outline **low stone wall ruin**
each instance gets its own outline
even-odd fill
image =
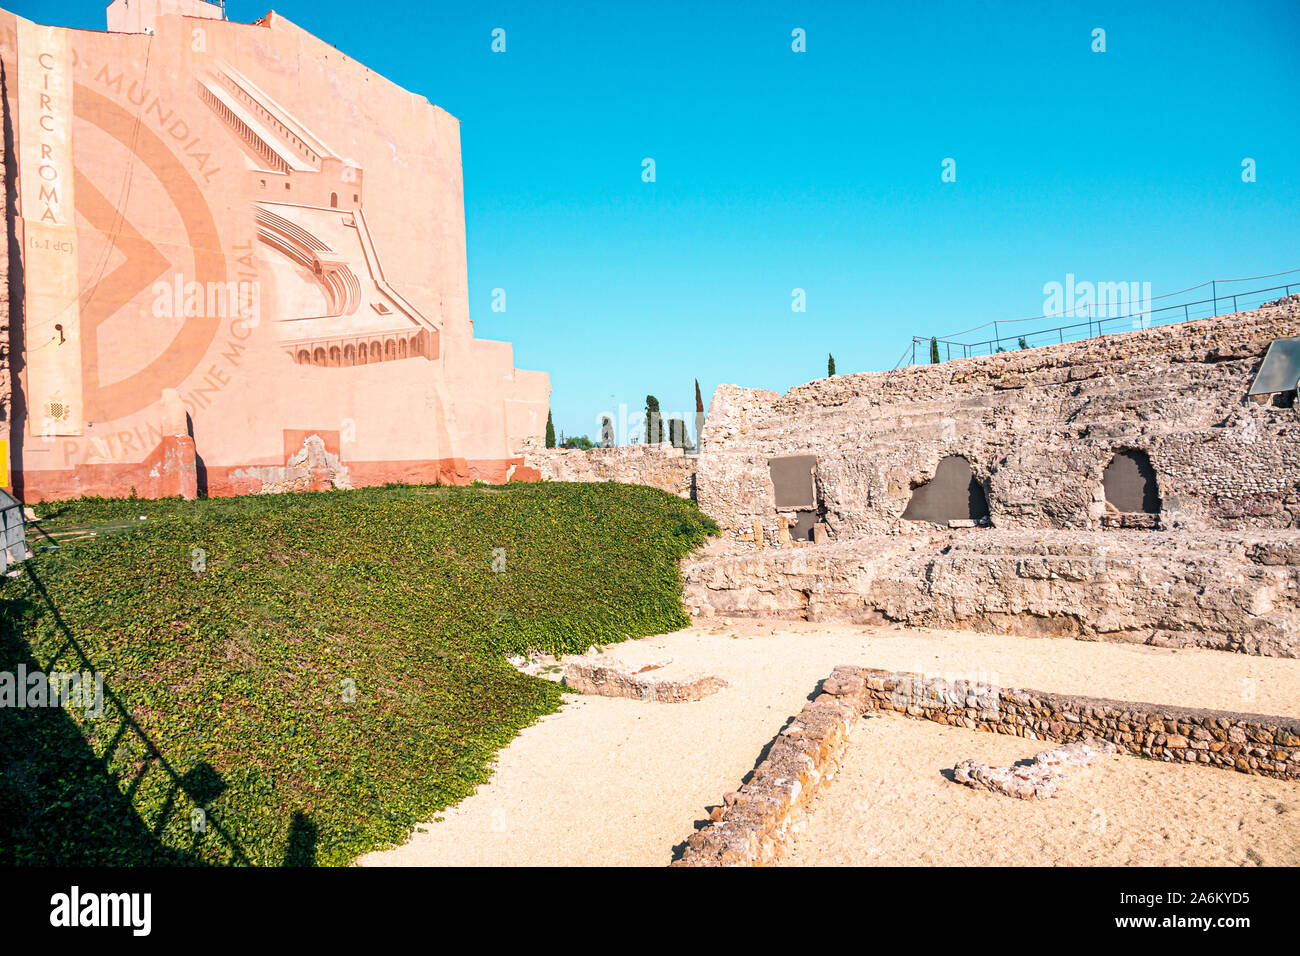
[[[768,864],[783,855],[789,843],[804,829],[815,798],[830,784],[839,768],[851,732],[862,711],[857,706],[832,699],[820,699],[806,705],[799,715],[777,736],[766,757],[755,770],[751,780],[738,791],[727,795],[711,821],[688,839],[681,857],[672,866],[743,866]]]
[[[840,666],[822,686],[823,695],[863,711],[888,711],[965,728],[1021,736],[1029,739],[1068,742],[1094,737],[1110,742],[1126,753],[1171,762],[1196,763],[1258,775],[1300,780],[1300,718],[1223,711],[1002,688],[862,667]]]
[[[964,728],[1068,743],[1092,739],[1105,741],[1127,753],[1158,760],[1210,766],[1300,781],[1300,719],[1112,700],[997,687],[854,666],[838,666],[821,685],[821,693],[780,733],[748,783],[727,797],[710,821],[689,838],[676,866],[758,866],[779,858],[804,827],[814,799],[833,781],[857,718],[872,712],[887,712]]]
[[[530,448],[524,452],[524,468],[533,471],[543,480],[574,482],[610,482],[645,485],[663,490],[680,497],[692,497],[697,459],[666,443],[655,443],[591,449]]]
[[[1118,753],[1118,748],[1109,742],[1088,738],[1038,753],[1031,760],[1006,767],[995,767],[984,762],[968,759],[960,761],[953,769],[953,782],[967,786],[1025,800],[1041,800],[1058,796],[1077,769],[1087,768],[1102,755]]]
[[[619,697],[662,703],[676,703],[700,700],[728,686],[726,681],[717,675],[697,674],[667,678],[645,671],[653,671],[659,664],[638,671],[620,663],[606,663],[579,658],[567,660],[563,669],[563,684],[580,693],[600,696]]]
[[[1144,643],[1161,646],[1200,646],[1269,656],[1300,657],[1300,537],[1290,532],[1035,532],[975,529],[924,535],[875,536],[811,547],[772,549],[695,561],[684,568],[686,608],[695,616],[725,615],[877,623]]]

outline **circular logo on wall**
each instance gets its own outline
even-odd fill
[[[74,84],[74,114],[77,120],[98,127],[123,149],[125,172],[121,197],[115,201],[101,193],[79,167],[74,171],[77,212],[106,237],[111,251],[95,274],[87,277],[79,299],[82,332],[83,398],[87,421],[109,421],[128,416],[157,402],[163,388],[179,386],[197,367],[215,339],[221,321],[205,315],[186,317],[168,344],[141,369],[115,381],[101,380],[99,334],[102,326],[124,309],[140,309],[132,301],[166,274],[193,271],[195,280],[203,285],[227,281],[227,266],[216,221],[199,185],[163,139],[136,114],[81,83]],[[144,176],[153,178],[174,207],[184,228],[192,261],[173,263],[168,252],[132,223],[127,214],[132,184],[139,184]],[[147,310],[139,320],[148,321]]]

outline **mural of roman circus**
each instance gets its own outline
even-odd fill
[[[230,23],[206,0],[114,0],[106,34],[41,26],[0,10],[5,119],[16,146],[4,165],[12,206],[9,309],[14,384],[8,434],[11,487],[28,500],[82,494],[224,494],[269,490],[300,479],[304,447],[313,435],[330,461],[310,477],[312,487],[348,486],[395,480],[498,480],[528,476],[519,452],[544,426],[550,386],[546,374],[515,369],[509,344],[475,339],[468,309],[458,123],[446,113],[378,76],[274,13],[253,24]]]

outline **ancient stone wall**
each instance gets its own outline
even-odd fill
[[[1300,657],[1300,537],[1290,531],[1228,532],[1035,532],[976,529],[920,535],[870,536],[813,547],[775,549],[705,558],[685,566],[685,605],[694,616],[739,615],[973,629],[977,631],[1134,642],[1162,646],[1198,646],[1271,656]]]
[[[723,804],[713,811],[710,823],[695,832],[687,841],[681,857],[673,866],[690,867],[766,865],[780,858],[805,827],[815,799],[829,786],[838,771],[852,731],[863,710],[854,702],[840,701],[824,693],[810,703],[780,732],[748,782],[737,791],[725,795]]]
[[[915,488],[933,478],[940,460],[955,454],[967,459],[987,498],[990,523],[999,528],[1097,528],[1106,525],[1193,529],[1289,528],[1300,524],[1300,418],[1289,402],[1259,404],[1246,400],[1247,389],[1271,340],[1300,334],[1300,296],[1278,305],[1243,313],[1051,346],[884,372],[846,375],[810,382],[785,394],[723,385],[716,390],[702,438],[696,492],[701,508],[739,539],[759,520],[769,540],[776,540],[777,518],[767,460],[780,456],[810,454],[817,456],[819,501],[832,535],[846,536],[922,530],[929,526],[902,519]],[[1160,515],[1122,516],[1110,512],[1102,488],[1102,474],[1118,451],[1145,450],[1155,468]]]
[[[662,703],[675,703],[700,700],[728,686],[725,680],[713,674],[693,674],[667,678],[616,663],[608,663],[580,658],[569,659],[564,665],[563,682],[565,686],[579,693],[599,696],[618,697]]]
[[[1202,765],[1291,780],[1300,779],[1300,719],[1055,694],[942,679],[854,666],[840,666],[822,683],[819,694],[781,731],[745,786],[726,796],[707,824],[689,837],[677,866],[759,866],[780,858],[804,828],[817,798],[834,780],[858,718],[868,713],[887,712],[948,725],[1039,740],[1069,741],[1100,740],[1128,753],[1156,760]]]
[[[578,482],[597,482],[606,481],[655,487],[682,497],[691,497],[696,467],[695,458],[666,443],[653,443],[587,450],[534,448],[524,452],[523,468],[533,469],[542,480]]]
[[[1131,754],[1169,762],[1193,763],[1286,779],[1300,779],[1300,718],[1252,714],[1049,693],[1033,690],[990,687],[868,668],[838,667],[821,688],[830,698],[867,711],[882,710],[956,726],[1041,740],[1069,741],[1097,737]]]

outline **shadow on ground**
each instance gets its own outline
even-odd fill
[[[108,741],[98,753],[73,715],[87,704],[84,698],[74,706],[19,706],[17,698],[0,703],[0,865],[113,866],[174,866],[205,865],[198,852],[201,840],[220,840],[225,846],[222,856],[237,865],[249,864],[248,855],[221,823],[211,806],[227,788],[212,766],[200,762],[180,773],[146,734],[106,681],[95,720],[108,729],[94,738]],[[32,564],[23,567],[37,600],[8,600],[0,610],[0,674],[17,684],[21,675],[64,673],[99,674],[54,605]],[[33,608],[54,617],[64,641],[49,660],[37,660],[19,622]],[[294,815],[284,866],[314,866],[316,851],[317,827],[300,811]],[[135,807],[134,797],[148,774],[163,774],[167,795],[153,820],[145,820]],[[190,819],[191,846],[183,848],[164,844],[163,836],[177,812]],[[112,769],[116,756],[126,751],[136,756],[122,768]],[[13,689],[26,702],[27,679]]]

